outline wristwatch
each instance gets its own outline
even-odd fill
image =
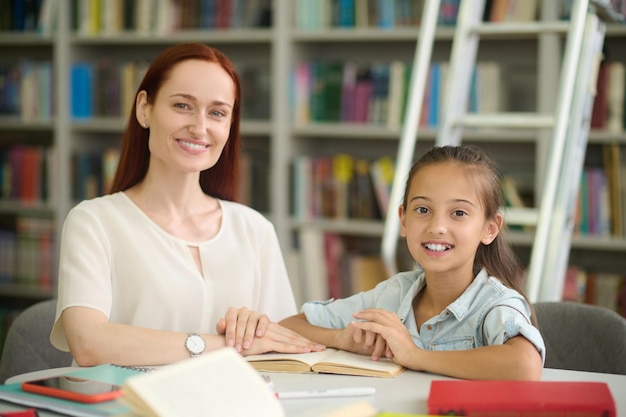
[[[206,344],[203,338],[199,335],[195,333],[190,333],[185,341],[185,345],[186,349],[190,352],[191,357],[200,356],[205,349]]]

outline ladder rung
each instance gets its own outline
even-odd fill
[[[502,214],[503,214],[505,223],[509,225],[534,226],[538,225],[538,210],[535,208],[533,208],[503,207],[501,210]]]
[[[539,34],[546,33],[567,33],[570,25],[569,22],[562,22],[558,21],[550,22],[539,22],[534,21],[530,22],[506,22],[498,23],[488,22],[482,23],[472,27],[471,32],[483,35],[499,35],[497,36],[508,35]]]
[[[516,112],[514,113],[467,114],[455,124],[470,127],[512,128],[552,128],[554,125],[554,115],[533,113],[524,113]]]

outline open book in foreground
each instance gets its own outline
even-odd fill
[[[135,413],[128,413],[123,416],[164,417],[216,416],[241,417],[285,417],[284,410],[270,387],[256,371],[232,348],[223,348],[203,355],[197,358],[192,358],[143,374],[128,378],[122,387],[124,394],[120,401],[129,405]]]
[[[394,377],[403,371],[403,367],[386,358],[375,361],[368,356],[331,348],[319,352],[292,354],[270,353],[244,357],[256,369],[260,371],[277,372],[308,373],[327,373],[349,375],[381,377]]]

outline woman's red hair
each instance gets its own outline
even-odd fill
[[[232,62],[221,52],[204,44],[196,43],[184,43],[168,48],[153,60],[138,88],[137,92],[146,90],[148,102],[152,104],[160,88],[168,78],[174,66],[184,61],[191,60],[199,60],[218,63],[230,76],[235,86],[235,99],[229,136],[228,140],[217,163],[212,167],[200,173],[200,184],[202,189],[206,194],[225,200],[234,200],[237,194],[240,141],[239,131],[241,112],[241,89],[239,77]],[[148,170],[150,153],[148,148],[149,130],[142,127],[136,117],[136,101],[132,108],[122,140],[120,156],[117,169],[109,193],[114,193],[126,190],[143,180]]]

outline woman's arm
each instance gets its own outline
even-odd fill
[[[172,363],[191,357],[184,345],[188,334],[182,332],[157,330],[127,325],[109,323],[105,315],[97,310],[85,307],[69,307],[63,311],[61,318],[71,353],[79,366],[91,366],[108,363],[114,363],[120,365],[159,365]],[[258,354],[273,351],[288,353],[305,353],[314,350],[322,350],[322,347],[293,332],[274,323],[269,323],[263,337],[255,339],[250,348],[243,351],[243,355]],[[206,344],[205,353],[226,346],[224,335],[201,334]]]

